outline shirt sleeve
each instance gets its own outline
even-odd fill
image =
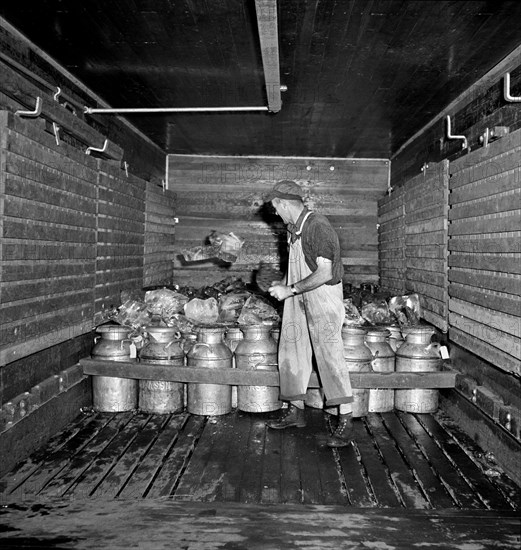
[[[322,257],[326,258],[334,262],[336,248],[338,247],[336,234],[329,223],[318,222],[320,223],[314,223],[310,232],[310,239],[311,249],[315,258]]]

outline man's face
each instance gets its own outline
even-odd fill
[[[276,212],[283,220],[286,224],[289,222],[286,202],[278,198],[274,198],[272,201],[272,205]]]

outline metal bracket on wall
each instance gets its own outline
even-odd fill
[[[447,138],[450,139],[458,139],[462,140],[462,149],[467,149],[468,147],[468,142],[466,137],[462,135],[453,135],[452,132],[451,123],[451,119],[450,115],[446,115],[447,127]]]
[[[54,122],[52,123],[53,127],[53,131],[55,138],[56,143],[59,147],[60,143],[60,139],[59,135],[60,127]]]
[[[504,99],[509,102],[521,102],[521,96],[512,96],[510,92],[510,73],[506,72],[504,79]]]
[[[92,152],[105,152],[107,148],[108,144],[108,139],[105,139],[105,140],[104,144],[102,148],[88,147],[85,153],[88,155]]]
[[[19,110],[15,112],[15,115],[19,116],[28,117],[39,117],[41,113],[42,109],[42,106],[43,102],[41,97],[37,97],[35,109],[32,111],[27,111]]]

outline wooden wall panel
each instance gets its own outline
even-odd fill
[[[121,291],[141,289],[143,285],[143,262],[145,215],[145,181],[131,175],[126,176],[119,165],[115,166],[108,161],[99,160],[97,208],[97,246],[95,300],[95,322],[98,323],[103,310],[121,304]]]
[[[176,236],[175,227],[175,219],[176,209],[175,194],[171,191],[165,189],[149,181],[146,185],[145,220],[144,255],[144,265],[143,286],[148,286],[162,284],[171,284],[173,276],[173,264],[176,247],[175,240]]]
[[[521,129],[451,163],[449,230],[449,281],[450,337],[461,346],[474,352],[478,349],[479,355],[499,368],[517,375],[521,374]]]
[[[24,120],[2,110],[0,114],[0,168],[2,221],[1,276],[0,364],[5,364],[90,330],[93,316],[93,288],[96,257],[96,189],[97,167],[96,161],[66,144],[57,144],[54,136],[43,131],[42,121]]]
[[[406,272],[405,255],[405,194],[404,187],[399,187],[378,201],[378,231],[380,274],[380,282],[382,289],[401,296],[405,291],[405,276]]]
[[[248,282],[261,260],[278,266],[285,257],[285,229],[281,220],[269,212],[262,200],[263,195],[279,180],[290,179],[298,182],[306,191],[306,202],[309,207],[326,215],[339,234],[346,282],[378,281],[377,216],[377,200],[387,188],[389,162],[380,160],[323,158],[249,157],[211,157],[184,155],[170,155],[168,165],[168,188],[177,194],[177,214],[180,223],[176,228],[176,251],[174,263],[174,278],[176,282],[197,284],[203,281],[216,280],[227,275],[238,275]],[[235,233],[246,240],[237,262],[233,265],[210,261],[194,264],[183,262],[181,250],[202,244],[212,230]]]
[[[419,293],[423,318],[444,332],[448,330],[447,284],[447,245],[448,235],[447,231],[448,195],[448,160],[437,163],[432,163],[420,174],[412,178],[405,186],[405,225],[406,293]]]

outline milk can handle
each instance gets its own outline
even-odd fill
[[[101,336],[95,336],[94,339],[94,344],[98,344],[97,343],[101,338]]]
[[[211,345],[207,343],[203,342],[196,342],[192,348],[193,351],[197,346],[204,346],[210,349],[211,351]]]
[[[179,341],[177,340],[171,340],[171,341],[167,343],[164,347],[165,350],[169,350],[167,349],[173,344]],[[169,352],[167,356],[168,360],[172,359],[171,358],[171,354]],[[175,334],[176,338],[178,333],[180,338],[180,334],[181,333],[177,332]]]
[[[430,343],[424,350],[425,353],[427,353],[432,349],[437,349],[438,353],[440,353],[441,344],[437,342],[432,342],[434,343]]]
[[[126,342],[130,342],[131,345],[133,342],[133,340],[129,338],[127,338],[122,340],[121,339],[120,348],[122,351],[123,349],[123,344]]]

